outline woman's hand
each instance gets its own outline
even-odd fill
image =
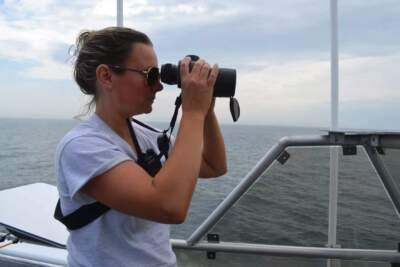
[[[186,57],[180,63],[181,86],[182,90],[182,105],[183,113],[193,113],[204,119],[208,112],[212,101],[213,90],[218,73],[218,66],[214,63],[212,70],[208,63],[201,59],[195,62],[191,72],[189,70],[190,58]]]

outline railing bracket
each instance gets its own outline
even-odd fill
[[[340,133],[330,132],[330,139],[332,143],[336,144],[340,144],[344,143],[345,138],[345,134],[344,133]]]
[[[381,155],[385,155],[385,152],[383,148],[378,146],[377,148],[376,146],[376,151]]]
[[[289,158],[290,158],[290,155],[285,149],[279,156],[277,160],[278,160],[278,162],[282,165],[284,165]]]
[[[391,265],[391,267],[400,267],[400,263],[398,262],[392,262]],[[399,253],[400,251],[400,243],[398,243],[397,250]]]
[[[370,140],[370,145],[373,147],[378,147],[380,143],[380,142],[379,138],[380,139],[378,135],[371,135]]]
[[[207,234],[207,241],[210,243],[219,243],[219,235],[217,234]],[[217,259],[216,258],[216,252],[214,251],[207,251],[207,258],[213,260]]]
[[[353,145],[344,145],[342,146],[343,154],[344,156],[353,155],[357,155],[357,146]]]

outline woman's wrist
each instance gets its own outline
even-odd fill
[[[184,111],[182,115],[182,120],[187,119],[191,121],[198,121],[204,124],[205,116],[203,113],[195,111]]]

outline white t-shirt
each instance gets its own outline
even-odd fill
[[[68,258],[68,263],[70,267],[86,266],[84,267],[119,266],[123,267],[130,266],[176,266],[176,258],[170,244],[169,225],[155,222],[125,214],[113,209],[111,209],[91,223],[76,230],[71,231],[67,242]],[[96,200],[79,191],[89,180],[105,172],[116,165],[127,160],[137,160],[136,153],[127,142],[118,135],[95,113],[88,120],[79,124],[66,134],[57,146],[55,164],[62,215],[67,215],[83,205],[92,203]],[[151,148],[158,154],[157,138],[159,134],[134,123],[132,123],[139,144],[143,152]]]

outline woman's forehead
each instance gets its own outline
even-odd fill
[[[141,43],[137,43],[132,45],[132,49],[129,57],[127,61],[127,65],[130,66],[134,66],[140,68],[146,68],[159,65],[158,64],[157,57],[153,48],[151,45],[149,45]]]

